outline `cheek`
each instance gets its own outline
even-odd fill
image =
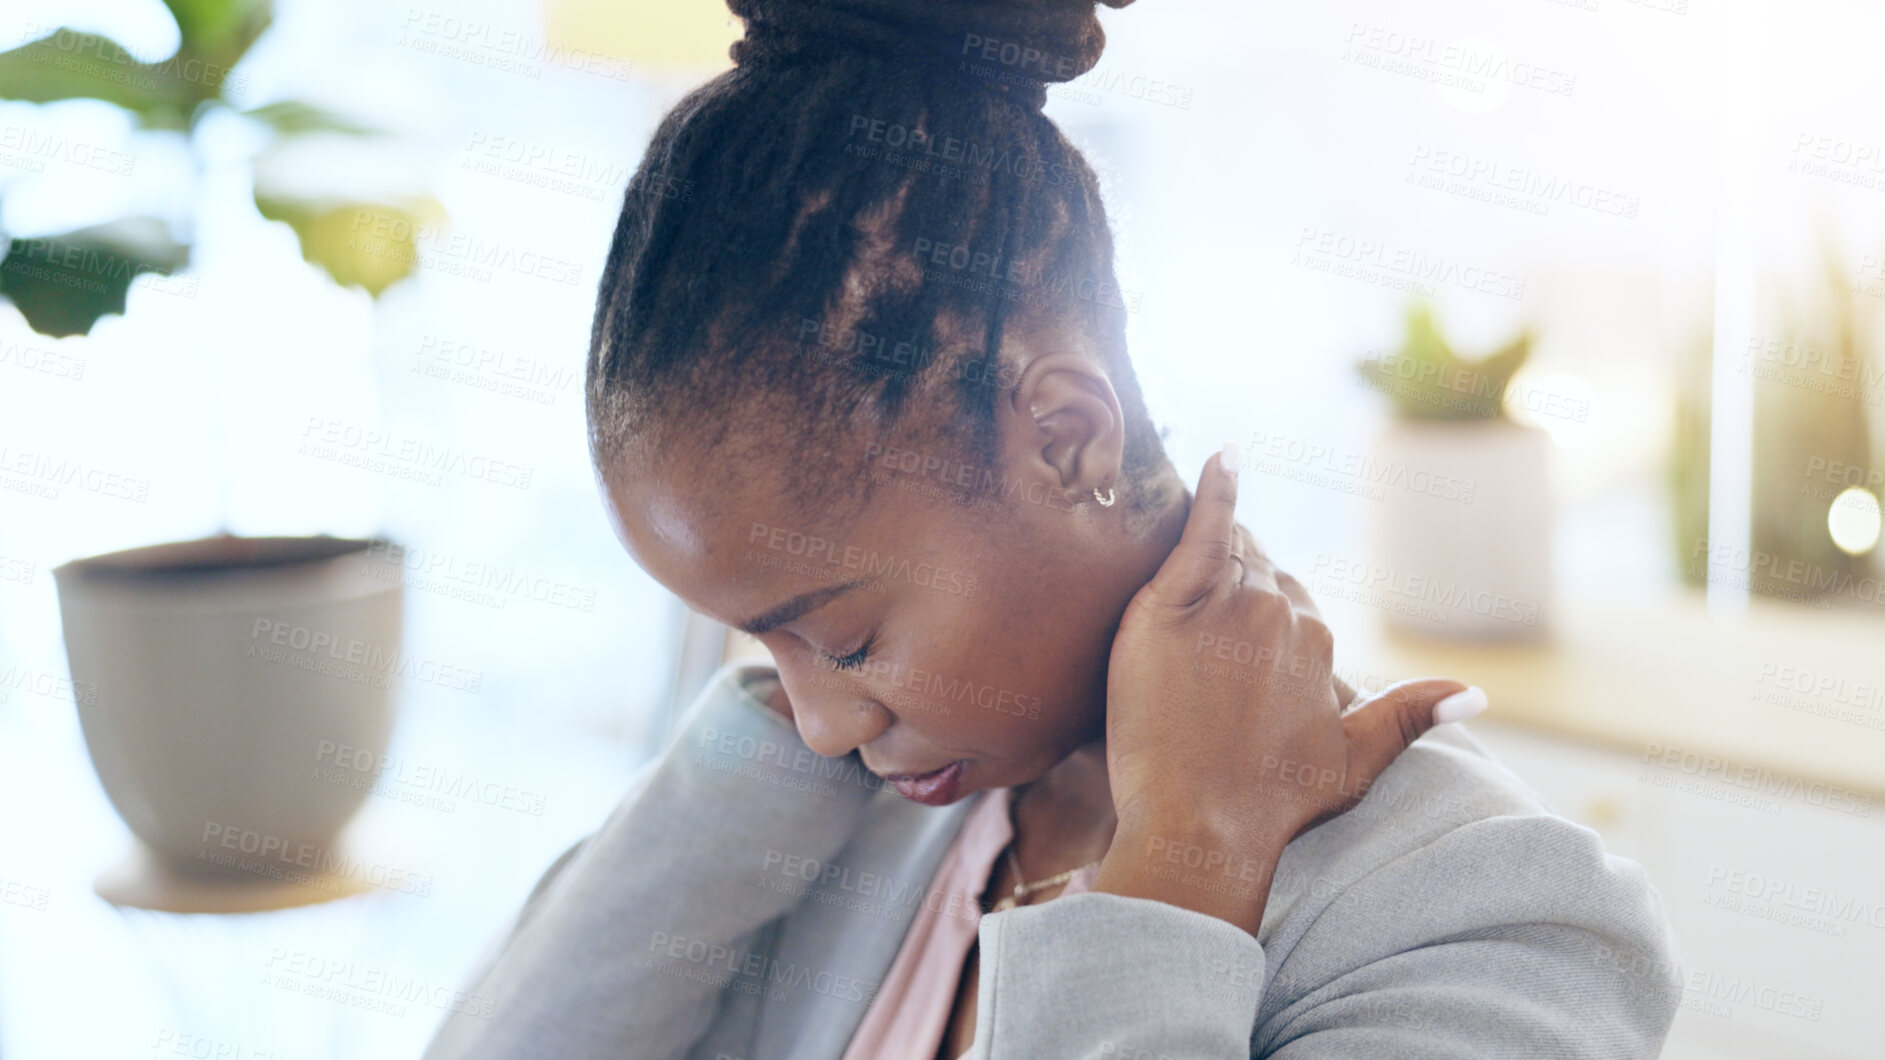
[[[1058,713],[1050,695],[1051,679],[1037,664],[1043,648],[1021,638],[1031,625],[1003,621],[992,598],[947,603],[919,601],[914,607],[923,617],[900,639],[903,643],[865,664],[864,675],[882,703],[908,725],[953,743],[991,748],[1053,741]]]

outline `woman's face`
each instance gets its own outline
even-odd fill
[[[876,491],[852,519],[791,517],[785,446],[743,461],[734,475],[710,452],[677,442],[661,455],[648,454],[604,477],[618,534],[637,563],[696,611],[757,636],[774,657],[803,741],[818,754],[837,757],[857,749],[867,769],[894,782],[905,797],[940,805],[977,790],[1026,783],[1044,774],[1077,747],[1103,736],[1106,667],[1113,633],[1128,600],[1162,560],[1127,538],[1118,511],[1066,497],[1063,474],[1024,443],[986,470],[919,445],[859,444]]]

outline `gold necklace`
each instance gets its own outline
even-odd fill
[[[1016,882],[1011,894],[1000,899],[992,907],[991,912],[1000,912],[1015,908],[1023,899],[1034,893],[1066,882],[1079,872],[1100,865],[1098,860],[1033,883],[1025,882],[1014,851],[1018,833],[1016,822],[1016,812],[1019,796],[1011,791],[1007,809],[1010,831],[1010,840],[1004,852]]]
[[[998,900],[993,907],[994,912],[1006,911],[1015,907],[1030,894],[1067,882],[1080,871],[1101,864],[1097,860],[1086,865],[1065,871],[1049,878],[1031,883],[1024,882],[1011,844],[1006,851],[1009,866],[1017,881],[1011,894]]]

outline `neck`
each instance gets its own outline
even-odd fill
[[[1012,805],[1016,848],[1026,845],[1097,849],[1081,860],[1096,860],[1110,843],[1117,820],[1111,797],[1104,732],[1104,698],[1091,741],[1081,744],[1039,779],[1014,788]],[[1189,514],[1191,495],[1168,462],[1154,475],[1149,487],[1160,502],[1157,510],[1149,515],[1141,532],[1133,533],[1130,554],[1107,566],[1126,575],[1118,611],[1122,616],[1127,602],[1155,573],[1177,545]]]
[[[1068,860],[1074,864],[1098,859],[1110,842],[1116,819],[1109,789],[1105,744],[1097,741],[1079,747],[1039,779],[1014,789],[1013,816],[1016,848],[1044,849],[1056,852],[1052,860]]]

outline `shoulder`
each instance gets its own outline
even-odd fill
[[[1494,758],[1463,726],[1434,728],[1414,743],[1377,779],[1354,809],[1300,836],[1287,847],[1273,892],[1283,891],[1293,899],[1298,891],[1327,893],[1332,885],[1350,883],[1408,861],[1433,867],[1457,857],[1552,855],[1556,857],[1602,853],[1597,834],[1556,815],[1545,799]],[[1295,876],[1284,878],[1283,868],[1295,869]]]
[[[1606,851],[1597,832],[1556,815],[1542,797],[1497,761],[1463,727],[1452,726],[1429,731],[1399,758],[1352,811],[1302,835],[1287,848],[1278,869],[1261,934],[1275,979],[1264,1005],[1271,1015],[1340,984],[1340,992],[1385,986],[1403,978],[1452,982],[1508,1003],[1533,1005],[1615,1024],[1620,1037],[1661,1040],[1680,997],[1680,978],[1663,906],[1642,865]]]

